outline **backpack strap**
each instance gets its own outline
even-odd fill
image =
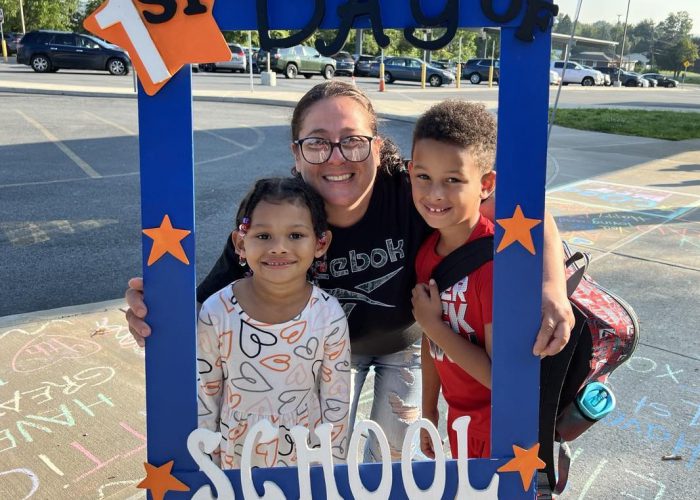
[[[447,256],[437,265],[432,274],[432,277],[435,281],[441,294],[442,292],[473,272],[480,267],[493,259],[493,248],[494,236],[488,236],[471,241],[456,249]]]

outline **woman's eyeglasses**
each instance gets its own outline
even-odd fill
[[[303,157],[308,163],[315,164],[321,164],[329,160],[335,147],[339,149],[342,155],[347,161],[354,162],[361,162],[367,159],[370,155],[373,136],[353,135],[342,138],[339,142],[332,142],[326,139],[318,137],[309,137],[293,141],[300,149]]]

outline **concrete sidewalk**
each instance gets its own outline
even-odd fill
[[[700,321],[697,304],[700,299],[700,183],[700,141],[672,142],[556,129],[552,139],[548,205],[557,219],[564,238],[594,255],[594,277],[630,301],[641,317],[644,337],[635,357],[610,380],[618,399],[618,412],[575,443],[570,487],[562,498],[604,499],[622,496],[643,499],[687,499],[695,496],[700,456],[700,391],[697,374],[700,367],[700,339],[694,334]],[[144,495],[133,487],[144,477],[145,445],[145,394],[143,368],[144,352],[136,345],[126,327],[122,299],[100,303],[0,318],[0,498],[139,498]],[[196,98],[293,107],[302,93],[275,91],[252,97],[236,92],[221,97],[198,91]],[[387,119],[411,120],[432,103],[391,101],[377,93],[371,96],[379,112]],[[102,89],[98,92],[72,86],[50,89],[36,85],[16,92],[130,96],[121,89]],[[364,392],[359,413],[365,412],[372,394]],[[7,89],[6,82],[0,81],[0,92]],[[662,461],[663,456],[681,457]]]

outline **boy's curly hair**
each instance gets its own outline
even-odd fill
[[[455,99],[449,99],[434,105],[421,115],[416,123],[413,134],[413,148],[418,140],[425,139],[430,139],[451,144],[468,150],[474,159],[475,164],[483,174],[492,170],[495,164],[497,133],[497,126],[495,117],[490,113],[482,103],[469,102]]]

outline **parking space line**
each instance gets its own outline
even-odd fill
[[[195,127],[195,131],[205,133],[221,140],[237,146],[241,148],[246,150],[250,150],[255,147],[250,147],[231,139],[214,132],[197,127]]]
[[[84,111],[84,115],[85,114],[91,117],[108,125],[112,126],[117,129],[120,130],[128,135],[134,136],[138,134],[137,133],[119,124],[112,121],[106,119],[100,116],[88,111]]]
[[[0,185],[0,189],[5,188],[21,187],[30,186],[51,184],[72,182],[79,181],[85,181],[90,179],[83,177],[78,178],[60,179],[55,180],[45,181],[39,181],[19,183],[9,184]],[[134,176],[138,176],[140,172],[129,172],[131,173],[117,174],[113,174],[109,175],[99,176],[100,179],[108,179],[117,177]]]
[[[50,141],[57,147],[91,178],[99,178],[102,176],[94,170],[91,166],[77,155],[60,140],[41,124],[18,109],[15,109],[16,112],[36,128]]]

